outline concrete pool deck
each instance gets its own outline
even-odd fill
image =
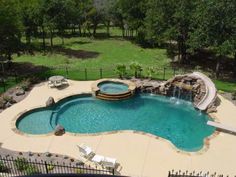
[[[160,138],[139,133],[134,133],[131,131],[125,131],[117,133],[94,135],[84,135],[74,136],[68,133],[58,137],[53,135],[45,136],[26,136],[15,133],[12,129],[14,120],[20,113],[33,108],[45,106],[48,97],[52,96],[57,101],[68,96],[81,93],[87,93],[91,92],[91,85],[94,81],[73,81],[69,81],[70,86],[61,90],[49,88],[46,82],[35,86],[30,93],[25,99],[0,113],[0,143],[2,143],[2,147],[12,150],[19,151],[44,152],[50,152],[67,155],[75,158],[79,158],[79,151],[75,144],[84,143],[94,149],[97,154],[116,158],[122,167],[121,174],[139,177],[153,177],[155,176],[166,177],[171,169],[186,171],[186,170],[200,172],[200,171],[234,176],[236,175],[235,161],[236,153],[236,136],[224,133],[220,133],[209,140],[210,146],[207,150],[194,153],[185,153],[178,150],[169,142]],[[220,96],[221,104],[217,109],[217,113],[211,114],[221,123],[236,127],[236,107],[229,101]]]

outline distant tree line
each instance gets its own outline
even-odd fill
[[[122,36],[132,39],[144,46],[152,47],[165,46],[169,49],[174,43],[177,47],[179,59],[182,63],[189,63],[189,56],[197,52],[202,49],[208,49],[214,52],[216,56],[216,66],[215,70],[217,78],[220,74],[221,60],[223,56],[231,56],[234,60],[234,74],[236,78],[236,0],[172,0],[0,0],[0,55],[11,59],[12,54],[17,53],[24,46],[30,50],[32,46],[31,42],[33,37],[40,37],[42,40],[42,48],[46,49],[46,38],[50,38],[50,46],[53,47],[53,37],[59,36],[64,44],[65,33],[69,31],[80,36],[92,36],[96,37],[98,25],[103,24],[106,28],[108,38],[109,37],[111,25],[118,27],[122,30]]]

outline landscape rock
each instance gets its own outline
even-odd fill
[[[65,132],[65,130],[63,126],[59,125],[57,125],[54,132],[54,135],[58,136],[62,136]]]
[[[9,102],[8,102],[5,104],[5,108],[7,108],[13,105]]]
[[[46,107],[49,107],[55,104],[54,98],[53,97],[49,97],[47,101],[46,102]]]
[[[25,94],[25,91],[23,89],[19,89],[15,94],[16,96],[20,96]]]
[[[217,107],[216,106],[212,106],[207,109],[207,113],[212,113],[217,112]]]

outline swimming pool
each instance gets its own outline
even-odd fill
[[[89,95],[85,95],[75,96],[61,100],[53,107],[36,109],[26,113],[21,116],[16,123],[17,128],[24,133],[33,134],[43,134],[52,132],[57,124],[59,124],[63,126],[67,132],[80,133],[94,133],[107,132],[121,130],[134,130],[149,133],[166,139],[170,141],[178,148],[187,151],[196,151],[202,148],[204,144],[204,138],[211,135],[216,130],[205,123],[210,119],[206,114],[198,112],[189,102],[182,101],[176,105],[175,100],[163,96],[146,94],[140,94],[128,99],[115,102],[99,100]]]
[[[118,94],[123,93],[128,91],[128,85],[127,85],[123,83],[118,82],[104,81],[106,82],[102,82],[98,84],[98,86],[100,90],[102,93],[113,94]]]

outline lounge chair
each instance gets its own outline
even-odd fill
[[[116,159],[108,157],[105,157],[102,162],[102,165],[107,168],[111,168],[114,169],[115,168],[117,163]]]
[[[107,168],[113,168],[113,169],[115,168],[117,163],[116,162],[117,160],[113,158],[107,157],[105,157],[101,155],[95,155],[91,160],[94,162],[99,164]]]
[[[80,152],[82,155],[83,156],[86,158],[87,158],[91,157],[94,153],[92,149],[89,147],[83,144],[78,145],[76,146],[78,147]]]

